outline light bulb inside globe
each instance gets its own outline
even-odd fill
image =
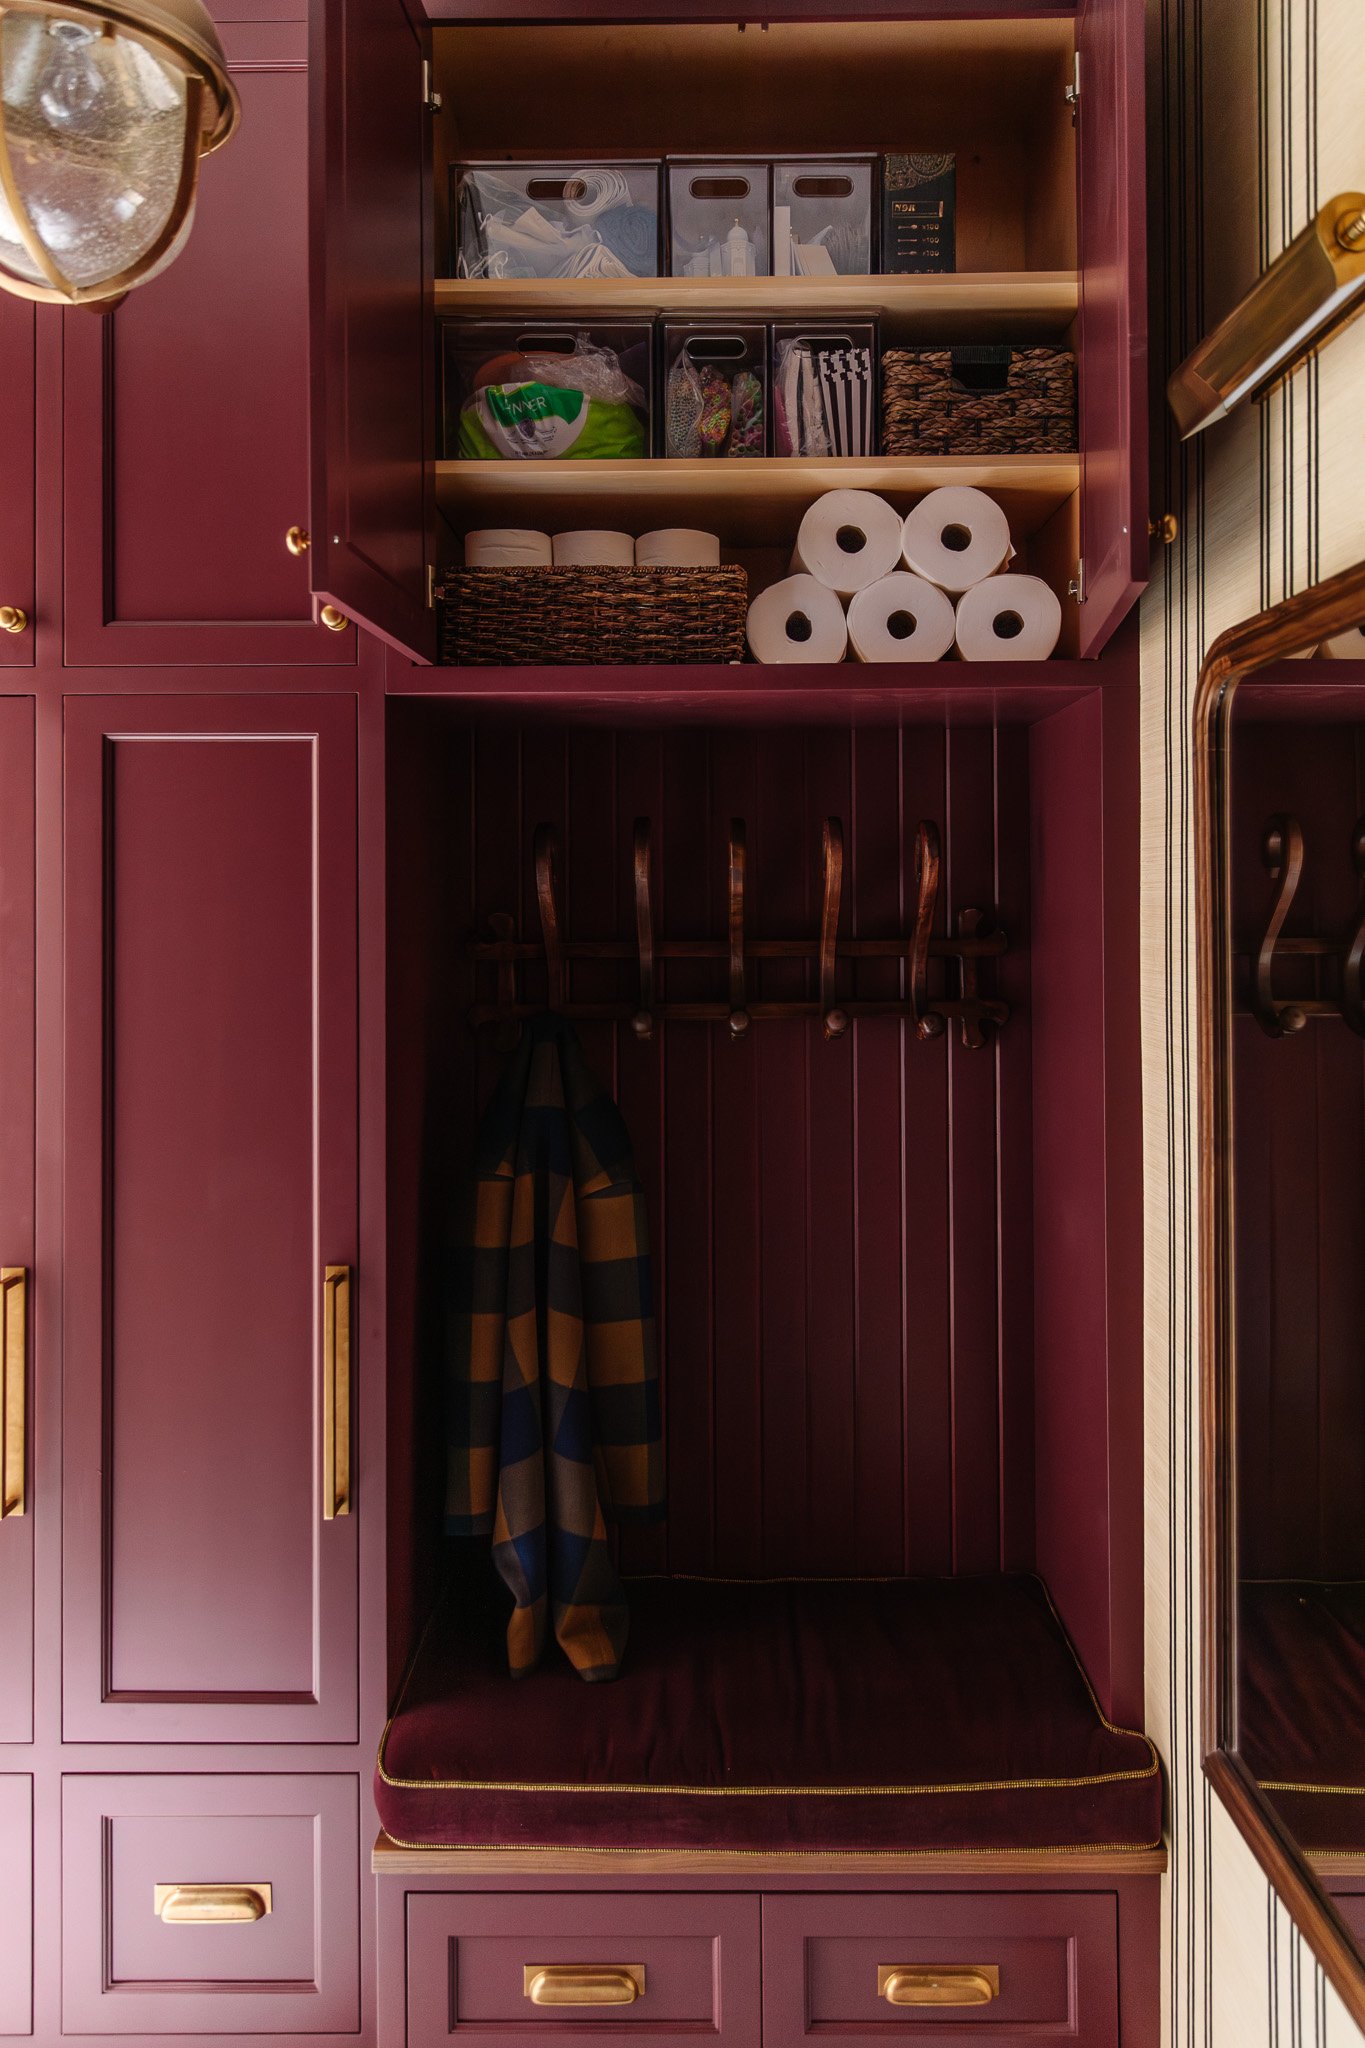
[[[86,8],[34,0],[11,8],[0,1],[0,286],[31,298],[78,304],[113,299],[158,273],[180,251],[192,223],[200,155],[227,138],[239,109],[217,36],[199,0],[118,0],[115,7]]]

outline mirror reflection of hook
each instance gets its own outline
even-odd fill
[[[639,979],[639,1008],[632,1020],[632,1028],[638,1039],[645,1041],[652,1039],[655,983],[651,888],[651,820],[641,817],[634,821],[633,864]]]
[[[945,1027],[942,1016],[930,1009],[927,982],[929,946],[938,893],[941,855],[938,830],[930,820],[921,820],[916,829],[914,852],[916,907],[907,965],[907,991],[910,1017],[916,1038],[923,1040],[940,1035]]]
[[[836,817],[827,817],[822,828],[822,898],[819,943],[819,1005],[825,1039],[829,1040],[845,1036],[849,1020],[847,1014],[835,1004],[835,990],[838,929],[841,905],[844,853],[842,821]]]
[[[745,824],[743,819],[732,818],[730,827],[728,881],[729,1004],[729,1029],[735,1038],[747,1034],[751,1020],[746,1005],[746,979],[744,945],[746,850]]]
[[[1343,1017],[1353,1031],[1365,1038],[1365,816],[1357,820],[1352,836],[1351,853],[1360,891],[1355,922],[1343,960],[1341,972],[1341,1004]]]
[[[558,879],[561,847],[558,832],[550,824],[539,824],[534,835],[534,856],[537,898],[547,969],[547,1008],[556,1015],[564,1010],[566,995],[564,958],[558,900]]]
[[[1299,822],[1288,814],[1278,814],[1269,820],[1263,837],[1262,856],[1266,868],[1277,885],[1269,917],[1253,966],[1251,1008],[1264,1033],[1276,1039],[1303,1030],[1307,1020],[1305,1010],[1294,1002],[1280,1003],[1274,996],[1273,983],[1277,949],[1282,931],[1301,882],[1304,860],[1303,834]]]

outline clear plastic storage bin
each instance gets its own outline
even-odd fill
[[[658,417],[657,453],[671,459],[762,456],[767,450],[767,330],[763,323],[735,325],[665,319],[661,324],[662,383]]]
[[[442,326],[443,449],[447,459],[638,459],[650,455],[652,434],[653,330],[648,323],[596,323],[586,326],[443,321]]]
[[[877,453],[879,325],[874,315],[863,319],[834,323],[783,321],[771,323],[770,335],[771,447],[775,455],[819,456],[867,456]]]
[[[774,276],[872,275],[874,260],[873,235],[874,158],[777,161],[773,167],[772,265]]]
[[[668,168],[670,273],[675,276],[757,276],[770,274],[770,165],[767,161],[735,160],[726,163],[670,160]]]
[[[615,162],[586,160],[577,164],[494,163],[451,166],[454,275],[465,278],[527,278],[657,276],[662,256],[661,164],[657,161]]]

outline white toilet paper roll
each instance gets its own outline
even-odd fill
[[[556,566],[631,567],[635,565],[635,543],[633,537],[622,532],[599,530],[576,530],[553,535],[553,561]]]
[[[1061,604],[1051,588],[1039,578],[1013,573],[995,576],[970,588],[958,600],[956,616],[956,644],[963,659],[974,661],[1044,660],[1055,650],[1062,622]]]
[[[808,508],[800,524],[791,564],[793,573],[809,574],[846,599],[879,579],[898,565],[901,543],[901,518],[885,500],[871,492],[840,489],[826,493]]]
[[[635,542],[635,564],[640,567],[672,566],[681,567],[714,568],[720,565],[720,543],[717,535],[695,529],[676,528],[657,530],[640,535]]]
[[[833,663],[845,660],[847,630],[843,606],[837,594],[809,574],[799,573],[769,586],[749,605],[747,629],[749,648],[759,663]]]
[[[942,487],[929,493],[907,516],[903,524],[901,552],[905,567],[953,594],[959,594],[1000,570],[1010,556],[1009,522],[1000,506],[984,492],[970,487]]]
[[[1320,650],[1321,655],[1329,658],[1355,660],[1365,660],[1365,625],[1351,629],[1324,642]]]
[[[465,567],[549,566],[554,558],[549,534],[530,530],[514,529],[487,529],[471,532],[465,536],[464,555]]]
[[[955,614],[952,600],[945,593],[921,577],[905,571],[896,571],[854,595],[847,612],[848,638],[853,659],[863,662],[937,661],[947,655],[955,639]]]

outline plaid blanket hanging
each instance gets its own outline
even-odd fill
[[[458,1255],[451,1345],[453,1376],[447,1486],[447,1528],[453,1535],[492,1535],[493,1562],[515,1598],[506,1638],[513,1677],[532,1672],[542,1657],[548,1624],[579,1675],[590,1682],[617,1676],[628,1627],[624,1594],[607,1546],[606,1520],[656,1517],[663,1509],[660,1409],[645,1205],[620,1112],[587,1068],[577,1035],[562,1018],[547,1015],[527,1027],[493,1098],[479,1136],[472,1240]]]

